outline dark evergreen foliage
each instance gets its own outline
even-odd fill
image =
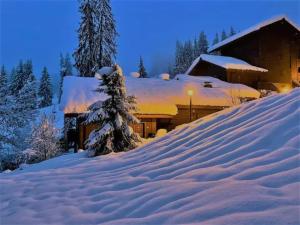
[[[146,69],[145,69],[142,57],[140,57],[139,68],[138,73],[139,71],[140,77],[141,78],[147,78],[147,74],[148,76]]]
[[[39,105],[41,108],[46,107],[52,105],[52,92],[50,76],[49,75],[46,67],[44,67],[40,81],[40,84],[38,92],[39,98]]]
[[[86,146],[89,151],[91,156],[95,156],[112,152],[118,152],[130,150],[136,147],[136,142],[139,141],[139,137],[134,133],[132,128],[129,125],[129,123],[134,123],[139,121],[132,114],[136,109],[134,96],[127,96],[126,93],[125,80],[121,69],[117,64],[111,68],[104,67],[99,72],[102,78],[102,79],[97,90],[100,93],[104,93],[109,97],[104,101],[100,101],[93,104],[89,107],[89,112],[86,117],[85,124],[96,123],[100,127],[92,131],[86,143]]]

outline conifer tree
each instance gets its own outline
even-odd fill
[[[52,104],[52,91],[50,77],[49,75],[46,67],[45,66],[42,72],[42,76],[40,80],[40,84],[38,92],[39,98],[39,105],[41,108],[49,106]]]
[[[72,71],[72,66],[69,54],[67,53],[65,57],[61,54],[60,55],[60,77],[58,95],[59,103],[61,100],[62,91],[63,85],[63,80],[65,76],[69,76],[73,74]]]
[[[227,34],[226,34],[225,30],[223,30],[221,36],[221,41],[225,40],[227,38]]]
[[[66,55],[64,59],[65,71],[67,72],[65,72],[67,76],[72,76],[73,74],[72,64],[71,61],[69,53],[66,53]]]
[[[4,65],[2,65],[0,73],[0,88],[7,86],[7,73],[5,69]]]
[[[82,76],[93,76],[98,70],[104,66],[112,66],[114,60],[116,55],[116,40],[117,34],[115,25],[115,21],[113,16],[109,0],[82,0],[80,8],[82,15],[80,27],[78,31],[79,35],[79,46],[74,54],[75,61],[75,65],[78,70]]]
[[[24,72],[23,63],[21,59],[14,73],[13,75],[12,73],[12,79],[10,87],[11,91],[11,95],[12,94],[16,96],[20,90],[21,90],[24,85]]]
[[[112,11],[110,4],[110,0],[96,0],[96,18],[100,18],[97,24],[96,41],[96,49],[97,57],[96,57],[98,64],[95,66],[99,69],[105,66],[112,66],[117,52],[116,37],[117,37],[116,24],[113,16]]]
[[[136,142],[139,141],[139,137],[134,133],[132,128],[128,124],[138,122],[137,118],[132,114],[136,109],[134,96],[127,96],[126,93],[125,80],[121,69],[117,64],[111,68],[104,67],[99,72],[102,78],[102,79],[96,91],[100,93],[104,93],[109,97],[104,101],[100,101],[93,104],[89,107],[89,112],[87,115],[85,124],[96,123],[100,127],[92,131],[86,143],[86,146],[91,156],[95,156],[112,152],[118,152],[130,150],[136,147]]]
[[[179,41],[177,41],[176,44],[175,58],[174,73],[177,74],[183,73],[184,71],[183,64],[184,66],[183,51],[183,46],[181,42]]]
[[[93,76],[97,69],[95,68],[97,64],[96,51],[96,34],[95,29],[96,31],[95,16],[95,5],[94,0],[82,0],[79,10],[81,14],[81,22],[78,31],[79,46],[74,53],[75,65],[81,76]]]
[[[140,57],[139,67],[139,71],[138,71],[140,75],[140,78],[147,78],[147,73],[145,68],[144,65],[142,57]]]
[[[215,35],[215,38],[213,40],[212,45],[214,45],[218,43],[219,43],[219,36],[217,32]]]
[[[236,32],[232,26],[231,25],[230,30],[229,36],[232,36],[236,34]]]
[[[199,36],[198,43],[198,47],[199,45],[198,49],[199,49],[198,55],[197,57],[202,54],[207,54],[208,47],[208,43],[207,38],[204,32],[202,31]]]

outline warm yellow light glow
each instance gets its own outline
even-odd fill
[[[282,88],[281,88],[280,92],[283,93],[288,93],[291,89],[291,88],[287,86]]]
[[[189,96],[193,96],[193,92],[194,94],[193,90],[188,90],[187,93]]]

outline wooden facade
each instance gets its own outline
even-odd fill
[[[169,131],[182,124],[190,122],[190,107],[186,105],[177,105],[178,111],[177,115],[173,116],[169,115],[146,115],[136,114],[137,118],[139,118],[140,122],[139,124],[130,124],[134,131],[144,138],[148,138],[155,137],[157,130],[161,129],[165,129]],[[85,149],[84,143],[87,139],[89,135],[93,130],[97,128],[97,124],[91,124],[87,125],[83,123],[83,118],[78,114],[65,114],[65,126],[66,130],[65,134],[66,148],[71,148],[72,146],[75,150],[80,149]],[[224,107],[212,106],[192,106],[192,121],[224,109]],[[72,125],[70,127],[70,121],[72,121]]]
[[[239,82],[257,88],[273,88],[277,86],[272,84],[277,84],[292,86],[293,83],[300,83],[300,30],[283,18],[282,19],[253,31],[230,42],[212,50],[211,52],[216,52],[223,56],[228,56],[243,60],[255,66],[267,69],[269,71],[264,73],[260,72],[245,72],[238,70],[227,71],[221,70],[215,66],[202,64],[195,71],[192,71],[191,75],[206,75],[220,74],[219,78],[220,78],[229,82]]]
[[[200,60],[199,62],[192,70],[189,74],[191,75],[198,76],[209,76],[214,77],[227,82],[234,83],[241,83],[254,88],[258,88],[257,83],[258,85],[260,75],[264,72],[254,71],[243,70],[231,69],[226,69],[220,66],[213,64],[212,63]]]

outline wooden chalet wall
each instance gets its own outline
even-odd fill
[[[258,31],[251,33],[220,48],[221,55],[235,57],[243,60],[253,65],[267,69],[270,72],[263,73],[259,73],[259,82],[286,83],[291,84],[292,78],[297,78],[298,74],[298,67],[297,63],[299,55],[300,41],[300,32],[295,29],[295,28],[285,21],[282,20],[265,27]]]
[[[210,63],[205,61],[200,61],[193,69],[189,74],[191,75],[200,76],[209,76],[217,78],[221,80],[227,81],[227,74],[226,69],[216,65]]]
[[[177,105],[178,110],[178,114],[173,117],[171,121],[171,127],[169,128],[173,129],[177,126],[185,123],[189,123],[190,121],[190,107],[186,105]],[[203,117],[219,111],[224,109],[226,107],[214,106],[198,106],[194,105],[193,107],[192,105],[192,121],[196,120]]]

